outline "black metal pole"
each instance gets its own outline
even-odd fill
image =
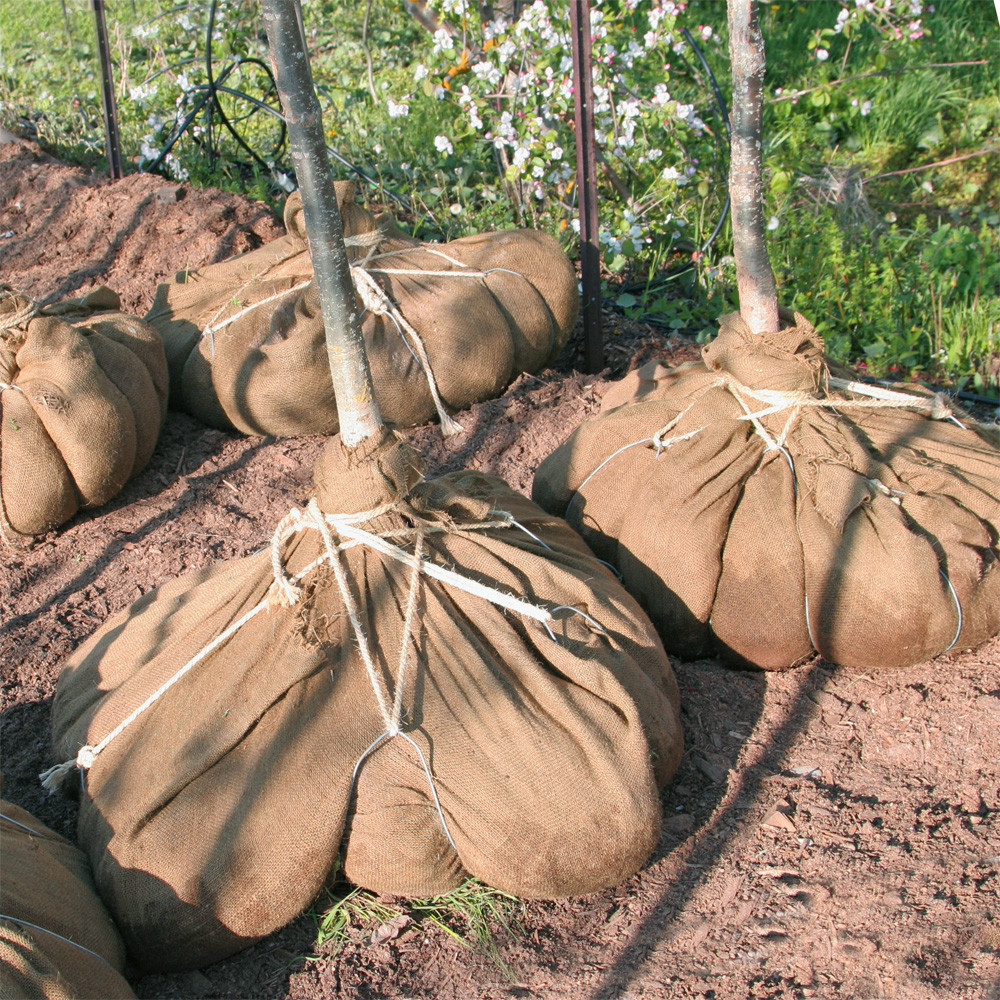
[[[106,138],[106,147],[111,179],[118,179],[124,176],[122,165],[114,92],[113,75],[104,12],[104,0],[91,0],[91,5],[94,12],[99,56],[101,66],[102,84],[102,101]]]
[[[600,254],[598,238],[598,222],[594,133],[590,11],[589,0],[570,0],[571,27],[573,39],[573,62],[578,202],[579,217],[582,288],[582,309],[585,344],[585,366],[588,372],[595,373],[603,369],[603,349],[601,321]]]

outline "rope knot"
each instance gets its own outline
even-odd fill
[[[16,330],[26,328],[28,322],[41,311],[37,302],[25,294],[16,290],[8,285],[0,285],[0,335]]]

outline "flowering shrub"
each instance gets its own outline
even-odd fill
[[[937,294],[933,344],[913,332],[925,303],[917,304],[894,338],[888,324],[902,322],[880,277],[845,278],[860,258],[833,269],[845,218],[862,219],[862,231],[843,232],[844,245],[873,241],[893,223],[910,252],[919,252],[931,234],[914,229],[920,213],[970,227],[990,253],[997,253],[996,160],[982,155],[1000,136],[1000,100],[987,75],[1000,39],[992,6],[979,0],[949,0],[938,9],[923,0],[773,0],[760,6],[769,62],[765,86],[765,218],[782,299],[838,318],[829,340],[855,359],[867,344],[869,363],[927,367],[931,349],[959,379],[983,368],[977,357],[996,357],[996,336],[987,298]],[[404,3],[346,4],[341,0],[307,0],[303,12],[313,71],[339,176],[358,176],[348,164],[361,168],[373,183],[366,195],[396,209],[416,235],[443,239],[510,225],[534,225],[562,235],[571,253],[577,197],[568,0],[525,4],[517,19],[485,19],[469,0],[431,0],[437,17],[410,18]],[[735,300],[730,236],[722,221],[728,158],[726,135],[701,53],[712,67],[723,95],[730,90],[725,5],[721,0],[591,0],[601,242],[615,300],[630,313],[688,333],[701,333]],[[98,73],[79,69],[96,65],[93,22],[86,4],[38,0],[32,4],[8,4],[0,56],[0,124],[36,137],[60,156],[100,168],[104,143]],[[211,0],[135,0],[107,10],[125,162],[148,168],[206,95],[205,44]],[[157,168],[174,178],[238,189],[278,204],[291,185],[277,119],[223,89],[223,110],[261,162],[200,111]],[[217,0],[211,40],[216,82],[273,107],[258,0]],[[888,239],[880,244],[893,262],[878,274],[891,277],[899,259]],[[945,267],[933,257],[927,279]]]
[[[591,15],[595,131],[600,166],[601,240],[607,268],[620,272],[630,260],[662,260],[682,248],[689,257],[700,241],[699,222],[710,192],[716,213],[724,202],[724,131],[705,80],[694,73],[691,47],[681,34],[686,3],[664,0],[639,4],[636,0],[596,0]],[[574,207],[576,172],[571,36],[568,3],[535,1],[514,20],[481,20],[480,7],[465,0],[437,0],[435,6],[443,25],[433,36],[411,78],[423,83],[422,92],[453,103],[459,111],[453,134],[434,139],[437,150],[460,152],[484,145],[491,146],[509,190],[514,192],[521,214],[536,221],[547,217],[555,228],[576,223]],[[693,33],[704,47],[718,47],[721,41],[712,25],[692,25]],[[408,92],[387,97],[387,107],[417,99],[421,94]]]

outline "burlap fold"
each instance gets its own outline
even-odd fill
[[[94,889],[87,858],[81,850],[12,803],[0,799],[0,855],[4,874],[0,882],[0,997],[22,1000],[108,1000],[135,997],[121,973],[124,965],[123,943]]]
[[[114,497],[126,482],[144,468],[153,451],[166,413],[168,378],[162,343],[156,331],[142,320],[119,311],[119,297],[104,286],[85,296],[40,309],[10,290],[0,289],[0,529],[10,537],[38,535],[68,520],[79,508],[99,506]]]
[[[909,386],[883,393],[844,379],[844,370],[824,360],[821,339],[800,315],[781,334],[754,337],[735,313],[722,319],[719,336],[703,350],[704,361],[672,369],[653,361],[605,394],[600,415],[582,425],[537,469],[532,496],[547,510],[565,516],[601,557],[612,562],[659,629],[668,650],[689,657],[719,650],[771,670],[789,667],[816,651],[835,663],[863,667],[899,666],[979,643],[1000,630],[1000,452],[990,434],[958,426],[944,402],[927,391]]]
[[[579,306],[576,273],[555,239],[530,229],[479,234],[442,244],[425,244],[403,235],[389,215],[376,216],[354,203],[354,184],[340,181],[336,186],[362,317],[362,329],[380,411],[389,424],[402,427],[428,422],[437,413],[431,381],[445,410],[456,411],[500,393],[520,372],[535,371],[554,360],[574,326]],[[211,425],[255,434],[293,435],[336,432],[338,425],[321,313],[303,226],[300,195],[296,192],[285,203],[286,236],[246,255],[198,270],[178,273],[173,283],[160,285],[147,320],[162,333],[170,366],[172,403]]]
[[[135,962],[146,968],[194,967],[218,959],[280,926],[300,912],[336,872],[377,891],[410,895],[447,891],[469,874],[520,897],[554,897],[587,893],[635,873],[657,843],[660,821],[659,788],[677,767],[681,746],[676,682],[655,631],[635,603],[569,528],[493,477],[469,472],[418,483],[419,458],[403,441],[389,433],[352,452],[333,439],[317,463],[315,504],[286,518],[273,549],[170,581],[110,622],[75,653],[60,678],[52,719],[58,752],[88,765],[78,831]],[[168,681],[163,693],[107,742],[107,737]],[[298,577],[337,545],[336,555]]]

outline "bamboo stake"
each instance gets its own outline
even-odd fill
[[[293,167],[302,195],[304,218],[326,335],[326,343],[343,444],[351,448],[377,432],[382,425],[374,393],[343,235],[343,225],[336,199],[323,128],[321,108],[316,97],[304,41],[299,0],[262,0],[263,19],[279,94],[286,121]]]

